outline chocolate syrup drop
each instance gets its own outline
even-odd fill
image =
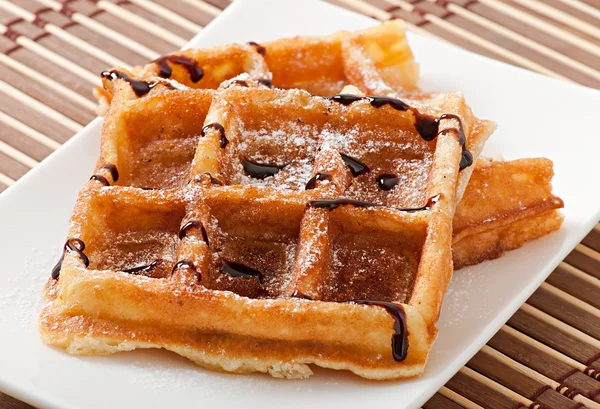
[[[276,175],[276,174],[287,165],[278,165],[260,164],[243,158],[242,163],[245,173],[254,178],[259,179],[264,179],[268,177]]]
[[[242,277],[246,279],[250,279],[256,276],[262,284],[264,279],[264,278],[261,272],[240,263],[230,262],[221,259],[221,272],[228,274],[234,277]]]
[[[408,338],[408,333],[406,321],[406,315],[402,306],[391,302],[364,300],[352,300],[351,303],[362,305],[377,306],[385,308],[386,310],[395,320],[394,327],[395,334],[391,337],[392,355],[395,361],[401,362],[406,359],[409,345]]]
[[[376,180],[378,185],[378,186],[381,190],[388,191],[392,190],[399,182],[399,180],[395,175],[389,174],[383,174],[378,176]]]
[[[230,83],[232,84],[236,84],[244,87],[248,87],[249,86],[247,82],[243,80],[234,80]]]
[[[363,163],[359,160],[355,158],[340,152],[340,154],[345,165],[349,167],[353,176],[355,177],[361,175],[370,171],[369,167]]]
[[[264,55],[266,52],[266,48],[263,46],[253,41],[249,41],[248,44],[254,47],[259,54]]]
[[[203,225],[202,227],[201,225],[201,232],[203,239],[208,247],[210,244],[207,232]]]
[[[364,99],[364,97],[356,96],[358,95],[346,94],[339,94],[327,98],[334,102],[347,106],[353,103],[354,102]]]
[[[461,159],[459,167],[459,170],[462,170],[469,166],[473,165],[473,157],[471,153],[471,152],[464,148],[463,149]]]
[[[433,205],[437,203],[441,197],[441,193],[430,198],[426,204],[424,206],[416,208],[399,208],[395,209],[397,210],[410,213],[421,211],[430,210]]]
[[[262,79],[258,79],[257,82],[269,88],[272,88],[273,85],[271,80],[270,80],[266,78],[260,78]]]
[[[75,251],[84,263],[85,267],[89,267],[89,260],[87,256],[83,252],[85,249],[85,243],[81,240],[77,238],[73,238],[67,240],[63,248],[63,253],[61,257],[57,263],[52,270],[51,275],[52,279],[58,279],[64,258],[65,253],[68,251]]]
[[[229,142],[225,135],[225,131],[223,126],[221,124],[217,123],[212,123],[203,127],[201,132],[201,136],[204,137],[207,130],[211,128],[217,130],[220,134],[220,146],[221,148],[225,148]]]
[[[146,273],[150,272],[163,262],[163,260],[162,259],[158,259],[147,265],[136,266],[136,267],[120,270],[123,272],[135,275],[142,275]]]
[[[207,245],[209,245],[209,241],[207,231],[199,220],[191,220],[186,223],[180,230],[178,234],[179,239],[184,239],[182,238],[186,237],[188,231],[193,228],[199,228],[201,232],[203,239]]]
[[[425,141],[432,141],[437,137],[439,128],[439,119],[431,116],[422,114],[415,110],[413,110],[415,117],[415,128],[417,131]]]
[[[367,98],[372,106],[376,108],[379,108],[385,105],[388,105],[395,109],[401,111],[405,111],[413,109],[402,100],[396,98],[381,96],[372,96]]]
[[[128,82],[131,86],[135,94],[139,97],[141,97],[145,95],[153,88],[159,83],[157,82],[150,82],[138,80],[133,79],[126,74],[120,72],[115,70],[101,72],[102,77],[112,80],[121,79]]]
[[[110,186],[110,184],[108,180],[103,176],[98,174],[93,174],[90,178],[90,180],[94,180],[98,181],[104,185],[105,186]]]
[[[203,78],[204,74],[203,70],[197,63],[197,62],[190,58],[182,55],[167,55],[152,61],[158,65],[159,71],[158,75],[163,78],[170,78],[172,74],[172,69],[167,62],[183,66],[188,72],[193,83],[197,83]]]
[[[194,273],[199,281],[202,279],[200,272],[198,272],[195,266],[192,261],[188,259],[185,259],[180,261],[175,264],[172,270],[172,274],[177,270],[180,268],[187,267],[194,272]]]
[[[388,105],[395,109],[401,111],[406,111],[415,109],[411,107],[403,101],[399,99],[390,97],[380,96],[372,96],[362,97],[357,95],[349,94],[339,94],[328,98],[330,100],[347,106],[357,101],[364,100],[368,100],[371,105],[376,108],[379,108],[383,106]]]
[[[108,164],[103,166],[102,165],[101,169],[106,169],[110,171],[113,182],[117,182],[119,178],[119,173],[116,166],[112,164]]]
[[[223,186],[223,183],[219,180],[214,177],[209,173],[210,181],[211,184],[217,186]]]
[[[59,278],[60,272],[62,267],[62,263],[64,259],[64,250],[60,258],[57,263],[53,268],[51,272],[51,275],[52,279],[56,279],[55,280]]]
[[[332,175],[328,173],[320,172],[316,174],[306,183],[305,190],[307,190],[314,189],[316,186],[316,182],[319,181],[326,180],[331,181],[332,179]]]

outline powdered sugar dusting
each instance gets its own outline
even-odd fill
[[[472,319],[472,317],[485,318],[489,313],[486,303],[479,304],[476,308],[472,307],[473,303],[468,301],[473,293],[484,294],[490,294],[490,289],[486,287],[480,289],[479,284],[483,281],[481,277],[487,273],[480,268],[476,270],[467,268],[459,270],[455,272],[451,283],[445,295],[444,304],[443,318],[438,325],[443,328],[456,326],[460,322],[466,319]]]
[[[31,248],[30,256],[23,260],[22,271],[16,271],[10,272],[10,276],[6,279],[8,287],[0,292],[0,310],[5,311],[15,310],[15,317],[10,317],[4,314],[0,314],[0,324],[4,322],[15,321],[19,323],[23,328],[32,328],[35,324],[38,315],[44,304],[42,296],[42,288],[50,276],[50,272],[53,266],[47,264],[45,258],[41,256],[37,248]],[[60,256],[62,250],[62,246],[54,246],[49,253],[57,255],[56,262]],[[8,325],[1,325],[6,331],[13,332],[18,329]],[[13,305],[19,305],[17,309],[8,307]]]
[[[276,176],[258,179],[246,175],[240,161],[234,163],[236,174],[232,178],[233,183],[275,187],[288,190],[302,190],[310,177],[313,169],[314,156],[318,146],[318,139],[315,128],[299,122],[283,129],[271,129],[261,128],[257,130],[245,129],[241,130],[241,140],[236,142],[235,150],[239,158],[244,158],[258,163],[281,166],[286,165]]]

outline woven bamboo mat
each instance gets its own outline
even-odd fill
[[[98,73],[109,66],[141,64],[182,46],[227,6],[229,0],[66,0],[0,0],[0,168],[0,192],[13,183],[95,117],[91,86],[100,82]],[[490,409],[529,407],[535,409],[600,409],[600,226],[598,224],[488,344],[423,407],[429,409],[485,408]],[[600,0],[457,0],[453,1],[431,0],[335,0],[334,3],[382,20],[396,17],[406,19],[410,30],[450,42],[475,52],[563,80],[600,88]],[[0,408],[31,408],[25,404],[0,393]]]

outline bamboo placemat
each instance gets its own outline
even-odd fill
[[[0,0],[0,168],[0,192],[13,183],[95,117],[91,86],[99,83],[98,73],[109,66],[141,64],[182,46],[228,5],[229,0]],[[600,226],[598,224],[488,344],[423,407],[427,409],[491,409],[528,407],[534,409],[600,409]],[[563,80],[600,88],[600,0],[436,0],[331,0],[336,4],[379,19],[404,18],[410,30],[456,44],[469,50]],[[31,408],[25,404],[0,393],[0,408]]]

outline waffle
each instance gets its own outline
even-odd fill
[[[447,93],[437,106],[410,107],[395,98],[343,95],[330,98],[315,96],[305,91],[232,86],[215,93],[208,90],[168,90],[131,100],[128,91],[116,93],[106,118],[99,169],[78,199],[58,281],[51,281],[48,291],[58,297],[45,309],[40,322],[45,341],[77,352],[96,353],[144,342],[171,349],[203,365],[234,372],[262,371],[285,377],[307,376],[309,363],[337,369],[348,369],[367,378],[383,379],[413,376],[421,373],[436,333],[435,324],[452,269],[451,245],[456,188],[466,143],[478,123],[459,94]],[[105,340],[93,331],[104,323],[137,333],[134,341],[130,333],[114,346],[115,339]],[[74,316],[91,326],[66,331]],[[118,80],[119,86],[130,87],[129,81]],[[404,175],[389,181],[387,174]]]
[[[526,242],[543,236],[560,228],[563,218],[557,210],[563,207],[563,201],[552,193],[551,181],[553,176],[552,161],[543,158],[521,159],[507,162],[481,159],[477,163],[463,197],[457,208],[453,224],[453,251],[454,269],[499,257],[506,251],[520,247]]]
[[[352,33],[340,32],[328,37],[298,37],[260,44],[252,42],[243,45],[233,44],[206,49],[189,49],[164,56],[143,67],[135,67],[131,72],[120,68],[119,73],[140,87],[132,87],[138,97],[150,91],[157,84],[159,89],[165,86],[184,86],[196,89],[217,89],[225,81],[235,78],[242,85],[249,78],[259,81],[264,86],[292,89],[304,89],[316,95],[334,95],[347,85],[354,85],[369,95],[386,95],[392,90],[415,90],[418,79],[418,69],[407,41],[402,20],[391,20],[375,27]],[[95,94],[100,103],[99,113],[104,114],[114,94],[114,84],[108,71],[104,78],[104,88],[96,87]]]
[[[459,93],[423,93],[416,89],[416,68],[400,22],[392,21],[372,29],[320,38],[303,37],[262,44],[233,45],[171,54],[134,70],[114,69],[103,73],[104,89],[95,91],[106,111],[101,150],[95,173],[78,196],[63,254],[44,290],[49,302],[40,315],[39,326],[43,341],[74,354],[101,355],[141,348],[166,348],[211,369],[237,373],[266,372],[276,377],[303,378],[312,374],[309,365],[348,370],[369,379],[394,379],[421,375],[437,331],[435,326],[453,267],[481,262],[552,230],[561,224],[555,210],[563,204],[550,193],[551,163],[532,160],[522,163],[477,161],[484,144],[495,125],[475,117]],[[478,207],[479,200],[507,198],[516,188],[530,211],[514,207],[518,200]],[[495,192],[481,192],[488,181]]]

